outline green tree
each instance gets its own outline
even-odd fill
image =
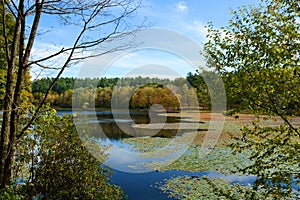
[[[34,198],[43,199],[120,199],[124,198],[122,190],[117,186],[110,183],[108,179],[112,171],[108,168],[103,168],[98,164],[105,161],[106,157],[105,150],[107,147],[102,146],[91,138],[85,137],[79,137],[72,119],[70,116],[58,117],[55,110],[50,110],[45,112],[36,120],[34,128],[31,129],[29,135],[18,142],[17,154],[21,155],[16,159],[15,175],[19,180],[22,178],[24,182],[17,185],[15,193],[19,194],[25,199],[30,199]],[[99,156],[96,158],[86,149],[87,145],[89,150],[96,151]],[[89,126],[84,129],[88,132]]]
[[[7,71],[8,66],[8,62],[6,58],[6,49],[5,49],[7,45],[12,45],[14,32],[15,21],[13,15],[10,13],[5,13],[1,12],[0,14],[0,18],[6,20],[6,26],[0,26],[0,109],[3,109],[4,103],[5,92]],[[24,86],[22,89],[22,98],[21,102],[24,106],[28,106],[32,100],[31,89],[31,87],[29,69],[24,72],[25,73],[24,78]],[[3,5],[1,2],[0,7],[2,11],[3,9]],[[13,83],[16,83],[16,78],[14,77]],[[6,37],[4,36],[4,32],[6,32]]]
[[[0,13],[1,20],[3,17],[6,18],[6,22],[7,26],[6,25],[5,30],[7,33],[7,38],[5,39],[3,35],[4,31],[4,27],[2,26],[0,26],[0,108],[2,109],[4,105],[5,87],[6,83],[4,82],[6,81],[5,79],[7,71],[7,60],[4,58],[6,57],[5,44],[6,42],[10,44],[12,43],[13,38],[14,26],[15,22],[12,15],[7,13],[3,15],[3,12]],[[0,7],[2,11],[3,9],[3,5],[1,2]]]
[[[111,102],[112,90],[110,87],[106,87],[102,88],[103,87],[99,87],[96,89],[95,100],[95,106],[98,107],[105,107],[109,108],[111,106]]]
[[[299,159],[300,144],[299,140],[300,134],[299,127],[293,123],[291,117],[298,113],[300,109],[300,58],[299,54],[300,44],[300,26],[299,22],[300,12],[300,2],[291,0],[263,0],[261,7],[243,7],[233,12],[233,17],[228,26],[221,29],[214,29],[211,23],[208,27],[208,41],[205,46],[206,51],[218,69],[227,79],[227,92],[230,97],[240,104],[237,110],[246,109],[253,114],[267,114],[270,119],[273,115],[278,120],[279,126],[264,126],[257,124],[243,129],[243,137],[237,139],[237,143],[232,145],[236,152],[243,152],[251,149],[252,153],[248,166],[239,170],[239,172],[256,175],[257,179],[252,188],[247,193],[247,199],[255,199],[257,191],[263,192],[266,199],[281,199],[296,198],[295,192],[292,187],[295,182],[299,182],[300,174]]]
[[[79,108],[79,109],[83,108],[83,105],[92,105],[92,100],[94,100],[94,92],[90,89],[80,88],[76,88],[78,89],[74,89],[73,92],[72,99],[73,97],[72,103],[74,105],[70,105],[70,107],[73,106],[73,108]]]
[[[12,180],[12,169],[14,161],[15,148],[18,140],[26,135],[26,130],[32,126],[48,96],[55,83],[67,67],[68,67],[88,57],[78,52],[95,49],[99,45],[133,33],[139,29],[139,26],[128,26],[126,19],[132,15],[140,6],[140,2],[128,0],[122,1],[68,1],[64,0],[58,1],[47,1],[43,0],[31,1],[20,0],[20,1],[9,0],[9,1],[4,0],[0,2],[1,23],[1,39],[5,45],[1,47],[1,52],[4,52],[4,58],[1,54],[1,61],[7,65],[5,78],[5,93],[4,97],[0,144],[0,189],[9,185]],[[37,105],[26,124],[22,124],[21,114],[31,111],[22,106],[22,90],[26,84],[26,74],[30,67],[35,67],[48,68],[45,62],[61,59],[61,66],[57,66],[57,75],[48,87],[43,98]],[[42,21],[45,20],[44,15],[49,15],[53,17],[58,17],[65,27],[77,28],[73,36],[73,43],[67,45],[56,52],[41,58],[37,58],[32,55],[32,50],[36,40],[36,36],[40,34]],[[125,48],[130,48],[134,44],[124,44],[124,43],[102,51],[99,55]],[[14,21],[12,29],[10,21]],[[63,54],[63,58],[57,58]],[[51,43],[54,41],[43,41]],[[107,30],[104,32],[99,30]]]
[[[207,107],[210,103],[209,91],[207,86],[204,80],[202,73],[197,70],[196,73],[192,74],[191,72],[188,73],[186,79],[192,87],[196,89],[196,93],[198,98],[199,106],[202,107]]]
[[[58,104],[60,107],[67,108],[71,108],[72,106],[72,99],[73,91],[72,89],[68,89],[68,90],[59,95],[58,100]]]

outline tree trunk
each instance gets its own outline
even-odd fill
[[[35,119],[39,116],[39,112],[53,86],[65,69],[73,61],[84,60],[90,56],[74,56],[77,49],[81,51],[94,48],[100,44],[108,41],[114,37],[121,37],[134,32],[129,29],[121,29],[120,24],[123,18],[130,16],[139,6],[131,8],[126,1],[115,2],[105,1],[93,1],[82,7],[82,1],[72,1],[47,1],[43,0],[27,1],[23,0],[17,1],[12,1],[0,0],[2,7],[2,21],[3,29],[2,33],[5,40],[7,68],[6,87],[4,102],[3,120],[1,128],[0,149],[0,189],[5,187],[10,183],[12,176],[12,168],[14,160],[14,154],[17,142],[19,138],[26,134],[26,130],[30,128]],[[37,31],[41,15],[44,9],[45,14],[58,15],[67,20],[69,15],[76,16],[82,22],[77,25],[81,26],[80,31],[74,42],[73,46],[61,49],[55,53],[40,59],[29,62],[29,59]],[[43,99],[38,105],[27,124],[19,130],[20,126],[21,91],[24,83],[25,74],[28,69],[29,65],[37,65],[42,67],[41,63],[55,58],[63,53],[67,53],[68,55],[60,70],[48,89]],[[112,25],[116,27],[110,33],[102,37],[88,41],[83,40],[84,36],[93,30],[99,30],[99,27]],[[6,25],[5,14],[11,14],[15,21],[12,40],[8,40],[8,31],[5,31]],[[118,17],[106,18],[105,9],[113,9],[114,7],[124,9]],[[124,48],[123,44],[118,47],[99,54],[99,56],[109,52]],[[25,37],[25,26],[30,30],[29,37]],[[33,21],[31,25],[27,24],[25,20],[27,18]],[[104,21],[97,22],[96,18],[102,20],[103,15],[105,17]],[[31,14],[34,18],[28,18]],[[131,0],[127,2],[131,5]],[[14,4],[19,1],[19,5]],[[15,67],[18,62],[18,68]]]
[[[17,141],[17,136],[19,120],[20,109],[21,101],[21,93],[22,87],[24,83],[24,79],[27,68],[26,68],[36,35],[44,1],[44,0],[40,3],[37,1],[35,13],[35,18],[34,18],[30,34],[25,51],[24,53],[25,39],[25,29],[26,27],[24,9],[24,1],[20,1],[19,9],[18,12],[21,16],[19,22],[19,43],[15,42],[19,45],[19,58],[18,60],[19,64],[18,68],[16,85],[14,89],[13,98],[13,104],[10,105],[12,109],[10,113],[9,124],[9,129],[7,133],[7,136],[9,131],[9,138],[7,148],[7,155],[5,159],[3,170],[3,176],[1,182],[1,187],[4,187],[9,184],[11,179],[12,173],[12,169],[15,149]],[[12,62],[16,62],[15,58]]]
[[[15,27],[13,40],[10,55],[10,57],[8,61],[6,88],[4,102],[3,115],[3,119],[1,127],[0,151],[0,183],[0,188],[4,188],[6,186],[7,182],[7,175],[4,171],[6,161],[8,157],[8,153],[9,149],[8,148],[10,141],[9,133],[10,131],[9,127],[10,121],[10,116],[12,111],[13,95],[13,90],[15,86],[14,83],[14,76],[17,52],[19,36],[20,34],[20,28],[21,20],[20,13],[19,13],[17,18]],[[21,0],[19,6],[21,6],[23,2]]]

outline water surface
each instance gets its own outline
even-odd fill
[[[178,137],[183,133],[190,131],[196,131],[193,128],[189,129],[188,126],[182,130],[175,129],[160,129],[148,129],[142,128],[138,125],[144,124],[148,124],[154,121],[159,123],[162,119],[167,124],[173,124],[180,123],[183,119],[176,117],[168,117],[159,115],[158,112],[154,119],[150,117],[148,112],[131,111],[129,119],[125,112],[120,112],[115,115],[110,110],[93,112],[87,111],[78,113],[88,119],[84,121],[88,126],[91,136],[98,138],[100,142],[104,142],[106,144],[111,144],[110,156],[108,159],[107,164],[113,167],[114,173],[110,179],[113,183],[121,186],[129,200],[137,200],[170,199],[167,195],[157,188],[159,182],[163,182],[165,179],[169,179],[173,177],[187,175],[200,177],[204,175],[211,177],[221,177],[233,183],[247,184],[255,182],[255,177],[251,176],[236,176],[238,175],[226,176],[213,172],[189,172],[178,170],[171,170],[162,172],[143,169],[140,171],[129,166],[134,165],[144,162],[149,162],[149,158],[141,158],[140,154],[134,151],[129,144],[122,142],[122,139],[127,138],[132,138],[136,136],[141,137],[148,137],[173,138]],[[76,112],[63,110],[57,112],[58,115],[67,114],[79,114]]]

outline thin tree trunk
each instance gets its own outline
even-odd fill
[[[47,1],[43,0],[27,1],[23,0],[15,1],[10,1],[2,0],[3,8],[2,13],[4,13],[2,18],[3,28],[2,32],[5,40],[7,67],[6,88],[4,102],[4,106],[3,119],[1,128],[0,149],[0,189],[8,185],[12,177],[12,168],[14,160],[14,154],[18,138],[22,137],[31,126],[34,121],[38,116],[41,109],[51,89],[66,68],[72,61],[87,59],[90,56],[85,56],[73,58],[76,50],[92,49],[98,45],[113,38],[115,35],[119,37],[123,36],[122,32],[132,33],[123,29],[120,34],[118,30],[122,19],[131,15],[139,6],[131,9],[128,5],[128,12],[126,4],[122,2],[118,3],[107,1],[93,2],[82,8],[80,2],[70,0],[70,4],[65,5],[65,3],[60,1]],[[73,15],[77,17],[81,17],[82,27],[80,32],[74,43],[73,47],[65,48],[47,57],[29,63],[29,59],[37,31],[42,11],[44,9],[46,14],[60,15],[67,20],[69,15]],[[65,52],[69,55],[55,78],[48,89],[43,99],[37,107],[32,117],[22,130],[18,130],[20,127],[20,110],[22,85],[24,84],[25,74],[29,66],[33,64],[39,65],[40,62],[47,61]],[[87,41],[81,40],[84,36],[85,32],[95,30],[99,30],[99,28],[108,25],[112,25],[115,27],[112,32],[104,37],[95,40]],[[6,9],[14,16],[15,22],[14,33],[12,41],[8,44],[8,38],[5,29],[6,24],[5,15]],[[104,16],[107,14],[101,12],[106,9],[113,9],[113,7],[123,7],[123,13],[113,19],[104,19],[104,22],[95,23],[97,16]],[[33,24],[28,26],[30,31],[29,38],[25,37],[25,28],[26,23],[25,18],[30,15],[34,16]],[[16,72],[16,63],[18,63],[18,72]],[[116,51],[118,48],[105,52]],[[125,48],[121,44],[120,49]],[[26,48],[24,44],[27,40]],[[14,4],[19,1],[18,5]]]
[[[36,12],[31,31],[26,48],[24,53],[25,30],[26,26],[24,12],[24,4],[23,7],[19,7],[19,12],[21,15],[21,29],[19,46],[19,65],[18,69],[16,86],[14,92],[14,102],[12,106],[12,110],[10,120],[10,127],[9,144],[8,148],[7,157],[4,167],[4,177],[2,180],[2,184],[5,185],[9,184],[11,179],[13,161],[14,159],[14,155],[17,139],[18,126],[19,122],[19,118],[21,99],[21,92],[24,81],[25,74],[27,69],[26,68],[33,45],[38,27],[42,10],[42,7],[44,0],[39,4],[38,0],[36,2]]]
[[[9,129],[10,115],[12,111],[13,94],[14,84],[14,78],[15,66],[18,44],[18,42],[20,33],[20,29],[21,19],[20,14],[18,14],[15,27],[13,40],[11,49],[10,58],[8,61],[6,88],[5,94],[4,101],[3,119],[1,127],[0,151],[0,175],[1,181],[0,188],[4,188],[6,185],[3,180],[4,180],[6,175],[4,172],[4,168],[7,157],[8,145],[10,141],[9,138]],[[20,1],[20,5],[22,5],[23,1]]]

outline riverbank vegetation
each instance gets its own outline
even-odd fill
[[[208,25],[208,41],[205,45],[205,51],[220,73],[225,76],[227,96],[237,104],[235,111],[246,109],[251,113],[256,115],[257,119],[252,122],[251,126],[244,126],[241,133],[241,137],[235,137],[235,141],[230,146],[233,151],[233,155],[244,154],[250,151],[249,162],[231,170],[231,173],[256,176],[256,181],[251,185],[245,186],[238,184],[233,184],[220,179],[184,177],[178,177],[167,181],[162,190],[170,192],[170,195],[178,198],[199,199],[298,199],[299,195],[300,165],[299,167],[300,132],[298,123],[293,123],[293,116],[299,114],[300,102],[300,77],[299,68],[300,60],[299,52],[300,44],[299,40],[300,28],[299,20],[300,14],[299,10],[300,6],[299,1],[263,0],[260,7],[244,7],[232,12],[233,16],[228,25],[221,29],[214,28],[212,24]],[[276,119],[273,123],[262,126],[261,121]],[[262,118],[259,114],[266,114]]]
[[[21,1],[5,0],[0,2],[0,92],[1,120],[0,155],[0,199],[63,199],[67,198],[76,199],[120,199],[122,195],[118,187],[109,184],[106,170],[102,169],[93,157],[89,155],[76,135],[74,126],[70,119],[55,117],[47,113],[41,114],[45,107],[45,101],[55,83],[67,68],[90,57],[84,52],[95,50],[99,45],[112,42],[133,34],[145,26],[140,20],[135,23],[130,20],[133,15],[141,7],[141,2],[137,0],[113,1],[46,1],[42,0],[32,1]],[[33,102],[29,71],[37,75],[45,69],[53,70],[57,72],[39,102]],[[56,29],[62,30],[61,27],[76,31],[68,35],[68,44],[55,39],[48,33]],[[104,49],[99,55],[135,46],[131,41],[127,43],[116,44],[111,48]],[[28,170],[24,179],[20,179],[19,171],[24,168]],[[48,44],[60,46],[49,53]],[[44,45],[36,47],[41,40]],[[54,66],[49,66],[49,63],[58,63]]]
[[[218,73],[222,78],[226,87],[228,107],[224,112],[227,121],[230,114],[238,113],[226,122],[218,142],[209,152],[201,154],[201,145],[209,128],[210,119],[194,118],[194,132],[188,132],[174,138],[147,137],[122,139],[120,143],[126,143],[136,152],[151,153],[142,155],[161,157],[173,151],[172,146],[163,149],[173,139],[180,144],[188,146],[186,152],[166,166],[165,163],[154,162],[143,166],[153,170],[214,171],[226,174],[253,176],[257,179],[252,184],[243,185],[218,178],[185,176],[172,178],[161,183],[158,188],[175,198],[184,199],[299,199],[300,169],[300,134],[299,123],[300,101],[300,46],[299,1],[263,0],[260,7],[244,7],[232,12],[233,16],[227,27],[218,30],[211,23],[207,26],[208,32],[208,40],[204,49],[209,65],[217,70],[189,73],[187,77],[173,80],[146,78],[108,78],[90,79],[60,78],[61,72],[73,62],[81,58],[73,58],[74,50],[88,44],[92,48],[99,40],[74,44],[73,48],[57,52],[69,54],[68,58],[61,68],[57,77],[40,79],[30,83],[29,70],[32,64],[43,68],[43,60],[29,61],[42,7],[51,13],[55,7],[57,12],[61,12],[60,4],[53,0],[53,7],[40,3],[25,7],[25,1],[19,1],[20,5],[11,5],[11,1],[3,1],[0,5],[2,23],[1,30],[1,55],[0,106],[3,111],[2,118],[0,148],[0,199],[77,199],[121,199],[125,197],[121,189],[109,181],[111,170],[100,165],[107,157],[105,151],[110,147],[103,146],[91,137],[79,138],[71,116],[58,117],[51,107],[45,106],[46,102],[53,107],[89,109],[96,107],[110,108],[115,90],[115,99],[122,101],[129,100],[129,107],[133,109],[147,109],[153,105],[160,104],[167,110],[177,111],[198,104],[195,111],[187,112],[188,117],[199,113],[199,108],[206,108],[209,116],[210,100],[210,92],[202,76]],[[36,13],[30,36],[26,42],[26,27],[30,27],[22,19],[26,17],[24,9],[29,7],[28,13]],[[138,6],[128,7],[124,0],[121,5],[125,10],[121,18],[131,14]],[[62,15],[74,12],[84,17],[83,22],[87,22],[80,9],[74,6],[72,12],[58,13]],[[97,158],[93,157],[85,147],[104,153]],[[251,118],[245,123],[240,123],[243,119],[241,112],[247,112]],[[88,4],[89,13],[97,12],[97,6]],[[123,30],[124,33],[131,34],[133,30]],[[113,32],[114,37],[123,36]],[[88,124],[84,131],[90,132]],[[192,122],[188,120],[188,126],[192,126]],[[152,150],[158,150],[156,155]],[[96,26],[91,24],[91,29]]]
[[[11,187],[2,189],[0,194],[0,199],[73,199],[124,199],[125,195],[119,186],[114,185],[110,183],[109,178],[112,172],[110,168],[103,168],[99,163],[105,162],[107,156],[104,152],[108,147],[100,144],[88,137],[79,137],[75,126],[72,117],[66,115],[62,117],[56,115],[56,111],[48,107],[37,119],[26,136],[20,139],[17,145],[15,164],[13,170],[13,178],[15,181]],[[91,154],[90,150],[97,151],[98,158]],[[88,125],[85,130],[88,131]]]

